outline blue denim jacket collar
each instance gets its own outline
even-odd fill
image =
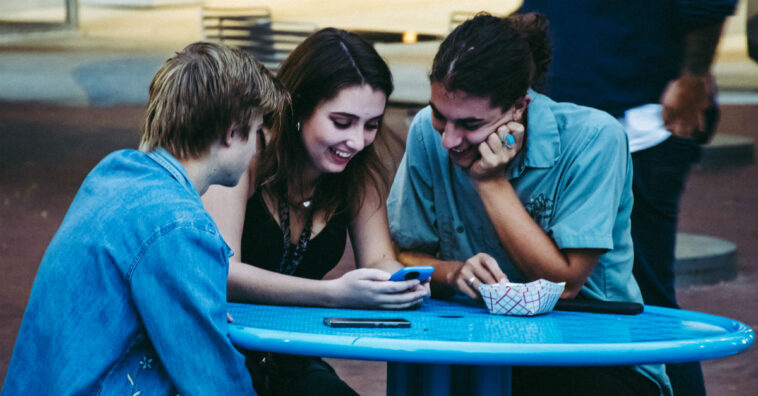
[[[161,147],[159,147],[152,151],[145,154],[157,163],[172,175],[172,177],[178,181],[181,185],[191,191],[195,195],[199,198],[201,197],[186,172],[186,170],[182,164],[166,150]]]

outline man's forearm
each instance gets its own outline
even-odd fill
[[[708,74],[714,59],[717,46],[719,42],[723,26],[723,22],[712,24],[687,32],[685,40],[685,44],[682,73],[687,73],[699,76]]]
[[[706,127],[703,112],[712,104],[715,91],[714,83],[710,70],[713,61],[720,36],[723,22],[709,24],[688,32],[685,41],[684,57],[680,76],[668,83],[661,96],[661,103],[663,107],[662,117],[664,122],[664,126],[675,135],[687,138],[692,138],[695,131],[703,131]]]
[[[457,261],[446,261],[438,259],[434,256],[423,253],[399,250],[396,253],[398,261],[405,266],[434,266],[435,270],[431,278],[432,296],[437,297],[448,297],[452,295],[456,292],[455,288],[450,285],[450,280],[461,267],[464,263]]]

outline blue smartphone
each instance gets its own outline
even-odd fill
[[[406,280],[417,279],[421,282],[423,282],[430,278],[434,270],[434,266],[409,266],[401,269],[396,272],[391,276],[390,281],[402,281]]]

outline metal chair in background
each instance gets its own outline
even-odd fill
[[[243,8],[203,6],[202,11],[202,19],[203,35],[205,40],[218,41],[228,45],[240,48],[250,53],[260,61],[271,71],[275,73],[284,59],[306,38],[318,28],[315,24],[300,22],[274,20],[269,9],[265,7],[247,7]]]

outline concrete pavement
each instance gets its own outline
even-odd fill
[[[166,58],[189,43],[202,39],[200,4],[145,8],[105,7],[83,4],[80,8],[80,25],[77,31],[54,29],[49,31],[13,29],[17,22],[0,24],[0,77],[0,101],[39,101],[78,106],[146,103],[149,83],[154,73]],[[330,0],[317,5],[305,0],[272,3],[252,0],[244,4],[269,5],[275,18],[298,21],[311,21],[320,26],[369,29],[408,30],[444,35],[449,28],[449,14],[454,10],[473,11],[485,9],[495,13],[511,12],[520,2],[514,0],[502,2],[479,0],[463,4],[449,0],[442,0],[432,8],[417,0],[392,0],[390,5],[368,2],[358,5],[346,0]],[[740,20],[736,19],[726,30],[714,70],[726,102],[758,101],[758,64],[746,57],[744,30],[740,31]],[[429,98],[427,75],[438,41],[414,44],[377,44],[377,49],[389,63],[395,79],[396,90],[392,99],[399,102],[425,103]],[[41,9],[35,11],[41,20],[54,20],[62,10]],[[18,21],[33,18],[30,12],[16,14]],[[3,15],[4,20],[14,15]]]
[[[0,99],[10,101],[38,101],[75,106],[104,106],[120,104],[133,104],[146,103],[148,98],[148,88],[152,77],[170,53],[152,53],[135,55],[119,52],[75,53],[0,52]]]

